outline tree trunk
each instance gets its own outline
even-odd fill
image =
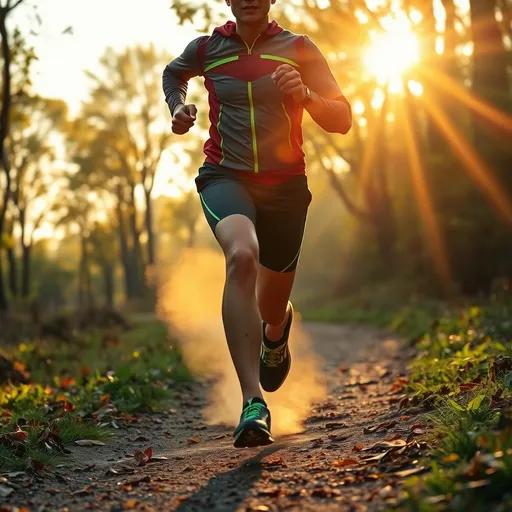
[[[143,298],[146,289],[145,284],[145,267],[140,239],[140,232],[137,224],[137,213],[135,199],[135,185],[130,185],[130,192],[129,215],[129,222],[132,241],[131,262],[133,271],[132,276],[133,289],[137,298]]]
[[[15,252],[13,248],[8,248],[7,251],[8,260],[9,268],[9,286],[10,292],[12,297],[18,297],[18,277],[17,264]]]
[[[2,251],[0,248],[0,312],[6,312],[8,309],[8,304],[4,280],[3,267],[3,258]]]
[[[147,238],[147,243],[148,265],[155,265],[155,240],[153,226],[153,209],[151,197],[151,191],[145,190],[145,200],[146,204],[145,217],[145,224],[148,240]]]
[[[108,308],[113,309],[114,303],[114,273],[112,264],[108,262],[104,262],[102,265],[104,285],[105,301]]]
[[[118,227],[120,254],[122,264],[124,281],[125,296],[128,300],[134,297],[132,286],[132,278],[131,276],[132,272],[130,262],[129,250],[128,246],[125,222],[122,206],[121,192],[118,188],[118,200],[116,208]]]
[[[87,239],[83,231],[80,234],[80,242],[81,252],[79,272],[79,309],[82,311],[89,311],[92,307],[92,291],[90,270],[87,246]]]
[[[10,196],[11,182],[10,170],[5,152],[5,141],[9,132],[9,127],[11,100],[11,72],[10,68],[11,62],[11,55],[6,24],[6,19],[8,12],[3,8],[0,12],[0,26],[1,48],[3,64],[2,105],[0,113],[0,163],[4,170],[6,178],[5,189],[3,196],[3,201],[0,211],[0,241],[4,232],[6,212]],[[0,268],[0,311],[8,311],[8,302],[2,270]]]
[[[28,298],[30,291],[30,279],[31,261],[31,257],[32,245],[23,245],[22,250],[22,298]]]
[[[504,46],[502,33],[499,25],[495,18],[495,1],[487,0],[470,0],[472,30],[474,47],[473,60],[473,88],[477,95],[484,98],[499,108],[504,106],[507,100],[510,101],[510,95],[507,68],[507,53]],[[473,112],[475,143],[482,149],[488,148],[490,140],[499,135],[496,129],[478,113]]]

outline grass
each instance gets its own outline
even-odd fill
[[[176,383],[192,379],[183,363],[179,351],[169,342],[166,326],[156,320],[140,323],[124,333],[113,330],[92,330],[77,335],[77,341],[70,344],[53,340],[25,341],[2,352],[15,362],[16,369],[30,378],[27,384],[6,383],[0,387],[0,470],[34,469],[39,470],[59,463],[68,452],[67,446],[79,440],[108,441],[112,436],[113,428],[119,428],[124,421],[132,421],[135,413],[152,412],[170,405]]]
[[[397,332],[416,348],[417,356],[409,365],[408,383],[405,389],[412,407],[421,406],[429,411],[425,418],[431,428],[427,430],[426,439],[431,448],[426,465],[431,467],[431,472],[407,480],[404,509],[414,512],[454,511],[458,512],[501,511],[512,510],[512,300],[504,293],[470,306],[466,301],[449,307],[441,303],[420,299],[405,301],[390,301],[378,289],[375,294],[365,292],[355,297],[334,300],[318,308],[306,310],[304,320],[371,324]]]
[[[443,310],[443,306],[440,302],[413,299],[398,303],[393,303],[380,298],[370,298],[365,295],[335,299],[318,308],[308,308],[303,313],[304,321],[364,324],[369,324],[379,327],[388,329],[398,333],[412,341],[416,340],[431,330],[433,322]]]
[[[412,479],[408,485],[408,506],[411,511],[425,512],[445,510],[463,511],[512,510],[512,394],[512,304],[504,302],[490,302],[485,305],[468,308],[462,315],[451,315],[438,321],[435,331],[425,336],[417,346],[419,355],[410,365],[411,371],[407,390],[411,401],[431,408],[431,412],[427,417],[433,427],[431,438],[431,459],[432,471],[424,477]]]

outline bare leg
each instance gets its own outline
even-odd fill
[[[262,397],[259,381],[259,357],[261,346],[261,319],[256,298],[256,284],[258,269],[258,255],[259,251],[257,238],[253,224],[250,219],[242,215],[232,215],[223,219],[217,224],[215,233],[226,259],[226,279],[223,298],[222,313],[225,332],[232,359],[241,385],[244,402],[250,398],[257,397]]]
[[[266,336],[269,341],[278,341],[282,338],[284,329],[288,319],[288,312],[287,307],[294,281],[295,275],[295,271],[284,273],[274,271],[260,265],[258,276],[257,290],[259,309],[263,320],[267,323],[265,332]]]

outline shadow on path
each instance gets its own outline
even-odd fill
[[[232,470],[218,474],[210,479],[206,484],[181,503],[176,510],[178,512],[202,512],[206,510],[219,512],[222,511],[231,512],[239,507],[249,495],[252,488],[261,479],[262,469],[260,461],[265,457],[285,447],[285,444],[280,443],[264,449],[254,456],[242,462],[240,466]]]

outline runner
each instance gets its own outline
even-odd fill
[[[288,340],[293,317],[293,307],[289,300],[299,258],[311,194],[307,182],[301,125],[303,109],[307,110],[315,122],[327,132],[347,134],[352,122],[350,105],[341,92],[322,54],[310,39],[283,29],[275,21],[269,22],[269,10],[275,0],[227,0],[236,22],[230,21],[214,30],[210,36],[201,36],[191,42],[180,56],[167,65],[163,74],[163,91],[172,116],[172,131],[177,134],[186,134],[195,123],[197,111],[194,105],[186,103],[187,83],[193,76],[203,76],[209,99],[210,136],[204,147],[206,158],[195,181],[205,216],[226,258],[226,277],[222,309],[223,324],[232,359],[241,385],[243,401],[240,423],[234,432],[234,447],[254,447],[272,443],[271,416],[261,391],[274,392],[284,383],[291,366]]]

